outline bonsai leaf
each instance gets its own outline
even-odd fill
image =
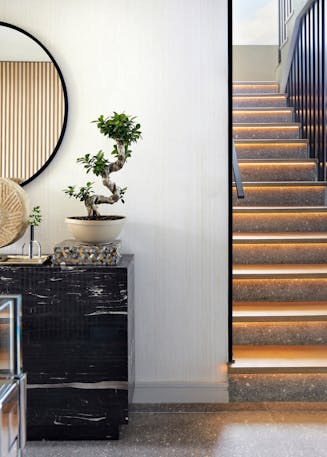
[[[111,153],[112,155],[117,156],[119,155],[118,148],[117,149],[117,144],[114,144],[114,148]]]

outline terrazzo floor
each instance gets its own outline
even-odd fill
[[[183,457],[327,457],[327,409],[317,410],[291,408],[286,405],[270,409],[265,407],[254,409],[252,405],[250,410],[242,409],[201,412],[131,412],[128,428],[123,426],[120,441],[29,442],[26,451],[26,457]]]

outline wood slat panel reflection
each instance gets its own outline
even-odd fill
[[[61,133],[64,117],[64,96],[60,78],[54,65],[50,62],[0,62],[0,177],[18,178],[24,181],[35,174],[49,158],[57,143]]]

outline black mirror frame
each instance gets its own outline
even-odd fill
[[[40,46],[49,57],[54,65],[58,73],[62,86],[64,97],[64,108],[65,110],[63,123],[61,133],[58,140],[56,145],[53,151],[47,160],[37,172],[21,184],[21,186],[25,186],[39,176],[51,162],[56,154],[61,144],[66,130],[68,114],[68,101],[67,90],[65,82],[61,71],[56,61],[52,55],[44,45],[36,38],[28,32],[23,29],[12,24],[0,21],[0,26],[4,26],[15,30],[22,33],[30,38]]]

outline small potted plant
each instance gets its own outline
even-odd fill
[[[27,245],[28,247],[28,255],[29,259],[33,259],[34,255],[33,250],[34,244],[37,248],[38,252],[38,258],[41,259],[41,246],[39,242],[34,238],[35,231],[35,227],[38,227],[41,223],[42,219],[42,215],[41,211],[40,206],[34,206],[31,212],[28,217],[28,224],[30,227],[30,240]],[[24,254],[24,250],[26,243],[24,243],[22,247],[22,254]]]
[[[101,150],[95,155],[86,154],[82,157],[78,158],[77,162],[82,164],[86,170],[86,173],[92,172],[96,177],[101,176],[103,185],[111,192],[108,196],[95,194],[93,187],[93,182],[89,181],[83,186],[78,189],[74,186],[68,186],[64,191],[69,197],[73,197],[84,203],[87,211],[87,216],[83,216],[67,217],[65,220],[75,238],[79,241],[90,243],[103,243],[111,241],[117,238],[125,222],[126,217],[117,215],[105,216],[101,216],[98,209],[98,205],[103,204],[114,204],[120,201],[124,204],[124,196],[127,188],[121,188],[114,183],[111,178],[111,174],[122,169],[132,152],[130,148],[132,143],[136,143],[141,136],[140,124],[135,122],[135,117],[114,112],[112,116],[105,118],[102,114],[97,120],[93,121],[103,135],[115,141],[111,154],[115,157],[115,161],[111,162],[105,156],[104,152]]]

